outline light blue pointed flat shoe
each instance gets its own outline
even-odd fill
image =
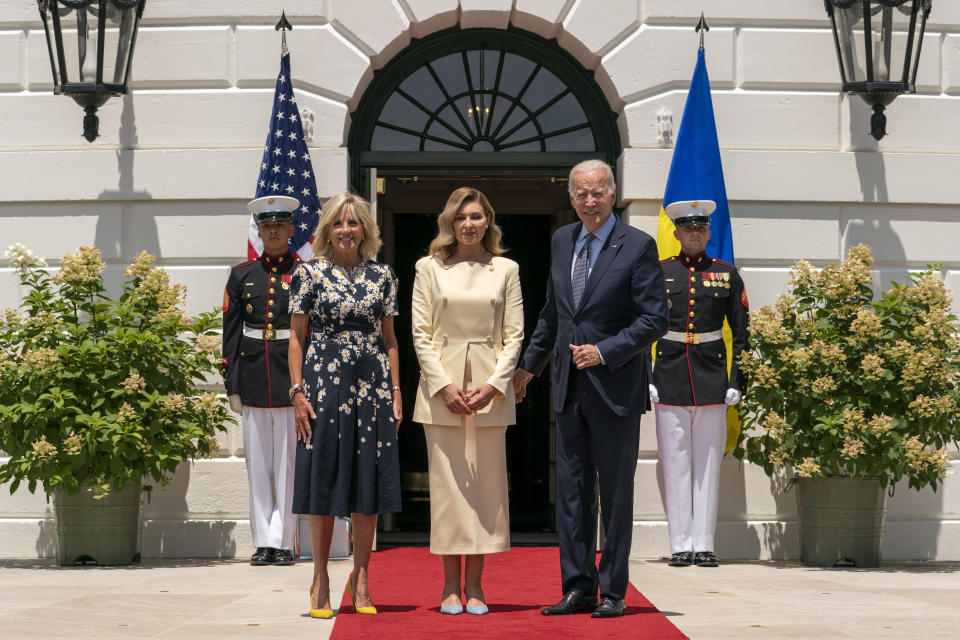
[[[466,605],[466,613],[474,615],[485,615],[490,611],[485,603],[481,605]],[[467,599],[466,593],[464,590],[464,598]],[[481,597],[484,597],[481,590]]]
[[[440,613],[448,615],[457,615],[463,613],[463,608],[462,603],[458,602],[454,604],[443,604],[443,599],[444,601],[446,595],[442,594],[441,600]]]

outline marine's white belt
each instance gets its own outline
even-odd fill
[[[686,333],[674,331],[669,331],[661,338],[664,339],[690,344],[697,344],[714,341],[722,339],[722,330],[717,330],[713,331],[700,333]]]
[[[265,330],[252,328],[248,326],[244,323],[243,328],[243,334],[247,337],[262,340],[278,340],[289,339],[291,333],[290,329]]]

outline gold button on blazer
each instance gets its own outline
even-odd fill
[[[474,416],[475,427],[514,425],[516,418],[512,381],[523,339],[523,306],[517,263],[507,258],[493,257],[490,264],[463,262],[447,266],[434,256],[420,258],[416,265],[412,310],[413,341],[420,365],[421,375],[413,417],[414,421],[429,424],[455,426],[464,424],[465,416],[449,412],[439,392],[452,382],[467,393],[487,382],[499,392],[490,403]],[[469,370],[469,379],[464,387],[465,375]]]

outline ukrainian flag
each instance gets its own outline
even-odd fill
[[[734,264],[733,240],[710,88],[703,49],[700,48],[677,137],[664,197],[659,215],[657,241],[660,260],[676,256],[680,250],[680,244],[674,235],[675,226],[663,210],[669,203],[684,200],[713,200],[717,205],[710,222],[711,236],[706,247],[706,255]],[[737,411],[731,406],[727,414],[728,435],[726,450],[731,450],[735,446],[740,427]],[[732,349],[732,334],[725,320],[723,330],[728,358],[728,374]]]

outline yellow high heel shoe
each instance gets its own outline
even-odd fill
[[[310,618],[326,619],[330,619],[333,617],[333,613],[332,609],[314,609],[312,605],[312,594],[314,590],[314,585],[311,585],[310,590]]]
[[[357,607],[355,593],[353,585],[353,574],[351,571],[346,587],[356,613],[367,615],[373,615],[377,614],[377,610],[375,606]]]

